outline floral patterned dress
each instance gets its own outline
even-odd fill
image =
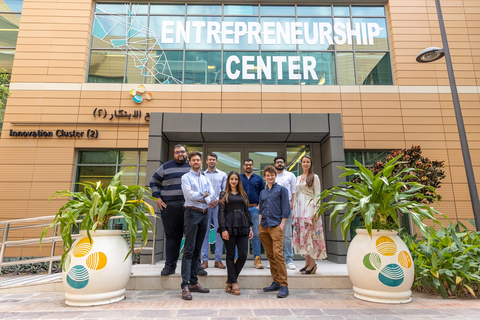
[[[327,257],[325,242],[324,238],[322,218],[319,218],[313,221],[313,217],[316,209],[314,202],[308,204],[310,200],[317,194],[320,193],[320,182],[318,176],[315,174],[313,186],[309,188],[302,176],[297,177],[292,219],[293,221],[293,246],[296,254],[300,254],[303,256],[308,255],[315,259],[321,260]]]

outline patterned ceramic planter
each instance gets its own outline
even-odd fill
[[[414,267],[411,255],[407,247],[395,231],[390,231],[382,230],[380,231],[372,230],[372,239],[368,234],[366,229],[356,229],[357,234],[349,246],[347,256],[347,267],[350,278],[353,284],[354,296],[360,299],[374,302],[387,303],[407,303],[411,301],[411,288],[414,278]]]
[[[123,237],[121,230],[98,230],[91,233],[92,239],[92,243],[90,243],[86,231],[82,230],[80,233],[81,237],[76,240],[65,260],[63,267],[63,282],[65,290],[66,304],[76,306],[86,306],[107,304],[119,301],[124,299],[125,288],[130,277],[132,269],[132,260],[129,256],[125,261],[125,257],[129,250],[127,243]]]

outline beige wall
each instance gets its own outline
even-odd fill
[[[137,84],[84,84],[87,69],[93,2],[89,0],[25,0],[24,4],[12,77],[12,94],[8,101],[0,147],[0,220],[53,214],[62,201],[57,200],[47,206],[47,199],[54,191],[72,188],[76,148],[148,148],[148,127],[143,120],[136,120],[140,126],[124,126],[123,122],[133,123],[135,120],[117,119],[118,125],[105,125],[111,122],[93,117],[92,112],[97,107],[147,112],[282,113],[330,113],[337,112],[342,114],[345,149],[363,150],[401,148],[420,145],[429,158],[446,161],[447,176],[439,192],[444,198],[440,210],[454,219],[472,218],[472,213],[444,60],[428,64],[415,63],[415,56],[425,47],[434,46],[442,47],[436,14],[434,1],[417,0],[413,1],[392,0],[387,3],[395,86],[293,86],[147,85],[147,90],[154,93],[154,100],[137,105],[132,101],[128,91]],[[442,4],[467,133],[477,181],[480,180],[480,1],[447,1],[443,0]],[[51,130],[59,128],[85,130],[93,127],[99,130],[99,138],[95,140],[58,138],[9,138],[9,130]],[[28,122],[41,124],[32,126],[19,124]]]

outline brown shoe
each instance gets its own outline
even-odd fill
[[[239,288],[238,283],[233,283],[232,286],[232,293],[235,295],[240,295],[241,293],[241,292]]]
[[[228,283],[226,285],[225,292],[230,293],[232,292],[232,284]]]
[[[208,268],[208,261],[203,261],[201,265],[202,268],[204,269]]]
[[[223,265],[222,261],[215,261],[214,267],[217,268],[222,269],[226,269],[226,267],[227,266]]]
[[[264,267],[261,262],[260,256],[257,256],[254,260],[254,267],[258,269],[264,269]]]
[[[189,287],[190,292],[207,293],[211,292],[209,290],[209,289],[204,288],[198,283],[194,285],[190,285],[190,289]]]
[[[188,286],[185,286],[182,290],[182,299],[185,300],[192,300],[192,296],[191,294]]]

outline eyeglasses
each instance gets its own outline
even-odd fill
[[[253,167],[253,164],[244,164],[245,167]]]
[[[174,153],[177,155],[181,154],[185,154],[187,152],[183,150],[181,151],[175,151]]]
[[[283,161],[277,161],[274,163],[278,164],[282,164],[285,162]]]

